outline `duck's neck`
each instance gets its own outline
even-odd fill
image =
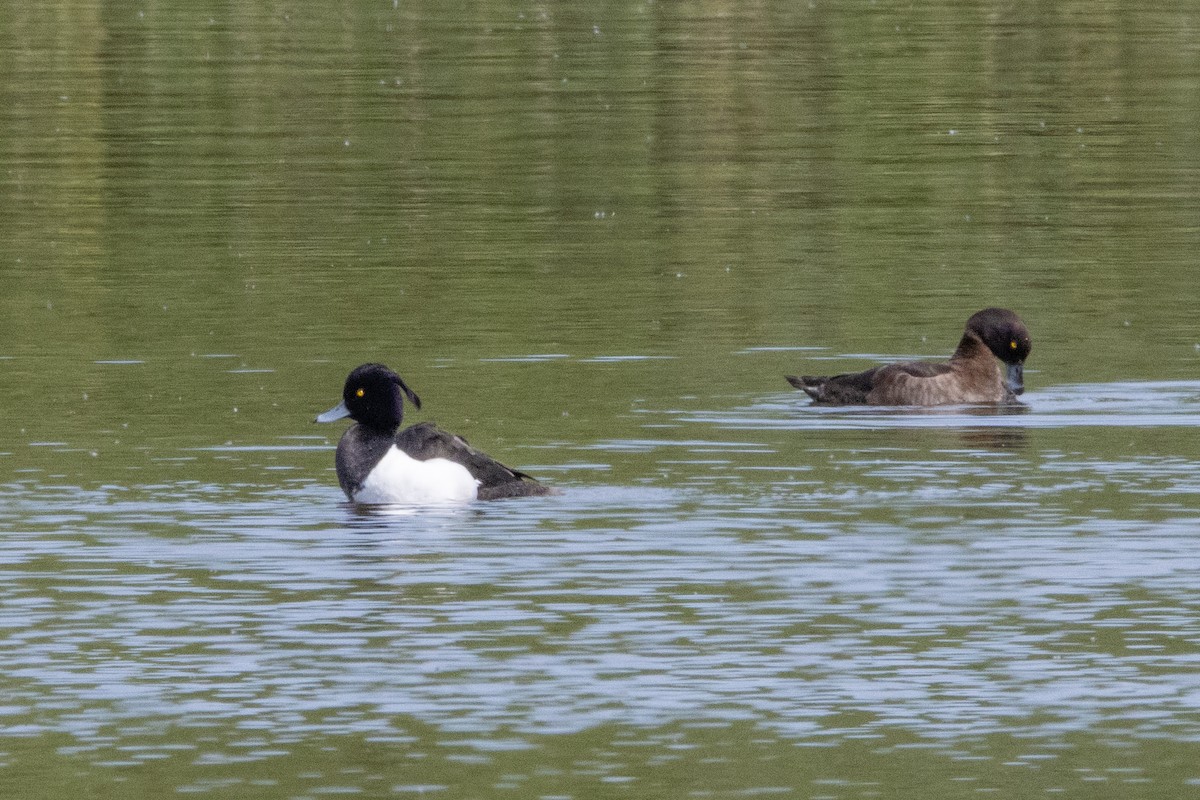
[[[998,384],[1002,382],[1002,374],[999,363],[990,349],[976,334],[967,330],[950,360],[961,374],[968,374],[976,376],[979,381]]]
[[[355,426],[358,430],[358,435],[364,439],[394,441],[399,425],[393,426],[382,426],[368,425],[363,423],[359,423]]]
[[[970,331],[965,331],[955,351],[951,357],[951,361],[968,361],[977,358],[982,354],[992,355],[989,349],[977,335]]]

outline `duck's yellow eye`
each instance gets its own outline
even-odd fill
[[[365,395],[365,390],[362,388],[358,388],[355,393],[356,397],[361,398]],[[1015,341],[1014,346],[1015,348]]]
[[[1010,349],[1015,350],[1018,348],[1018,344],[1017,340],[1013,339],[1014,340],[1010,340]]]

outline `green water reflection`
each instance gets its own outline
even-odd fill
[[[196,743],[195,735],[153,735],[144,750],[136,743],[120,752],[101,753],[105,775],[128,796],[182,795],[257,797],[311,797],[342,794],[378,797],[556,797],[717,797],[755,795],[794,797],[959,797],[980,794],[1114,798],[1174,796],[1173,791],[1155,783],[1141,763],[1123,748],[1069,741],[1045,750],[1019,739],[984,737],[949,751],[898,738],[887,742],[854,740],[800,747],[744,723],[725,726],[693,726],[656,730],[635,730],[606,726],[576,735],[503,742],[480,754],[476,742],[412,724],[391,737],[330,736],[318,746],[301,740],[290,746],[291,756],[307,766],[298,775],[267,745],[251,732],[227,750]],[[69,774],[47,765],[42,796],[77,796],[95,791],[95,774]],[[1192,760],[1194,747],[1164,743],[1165,757]],[[891,765],[887,772],[871,772],[864,766],[884,760]],[[702,758],[707,767],[698,773],[694,765]],[[68,752],[72,744],[65,739],[59,743]],[[167,773],[181,784],[162,780]]]
[[[279,368],[304,356],[347,360],[348,353],[392,349],[406,359],[540,352],[665,352],[700,359],[742,343],[811,343],[908,351],[914,327],[942,352],[969,311],[994,301],[1019,308],[1035,326],[1038,365],[1060,380],[1172,377],[1195,369],[1194,333],[1180,329],[1194,304],[1200,100],[1194,90],[1196,16],[1187,6],[1138,13],[1117,2],[995,8],[984,5],[737,7],[706,3],[623,4],[596,10],[558,4],[483,3],[441,12],[364,2],[351,7],[204,6],[181,11],[162,8],[11,6],[4,12],[3,179],[6,354],[178,359],[192,352],[234,352]]]

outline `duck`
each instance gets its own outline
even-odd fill
[[[344,432],[337,446],[335,461],[339,484],[350,502],[365,504],[447,504],[551,494],[553,490],[525,473],[509,467],[471,446],[463,437],[444,431],[432,422],[421,422],[400,430],[406,397],[417,410],[421,408],[421,399],[394,370],[381,363],[365,363],[351,370],[344,384],[341,403],[316,417],[316,423],[329,423],[348,417],[356,423]]]
[[[1023,366],[1033,347],[1029,329],[1016,313],[1004,308],[990,307],[977,312],[968,319],[958,347],[946,362],[905,362],[877,366],[862,372],[827,376],[784,376],[788,382],[811,397],[816,405],[868,405],[929,406],[951,404],[1012,404],[1024,391]],[[1002,375],[1001,362],[1006,367]]]

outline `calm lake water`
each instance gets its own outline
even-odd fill
[[[1200,279],[1200,6],[1190,3],[965,4],[479,3],[420,8],[409,3],[136,5],[0,2],[0,796],[9,797],[800,797],[804,798],[1185,797],[1200,795]],[[426,402],[420,413],[563,490],[560,495],[435,512],[345,505],[332,468],[339,426],[313,426],[352,366],[373,359],[395,366]],[[781,375],[845,371],[888,359],[948,355],[970,313],[990,304],[1016,308],[1034,332],[1024,409],[813,409]]]

